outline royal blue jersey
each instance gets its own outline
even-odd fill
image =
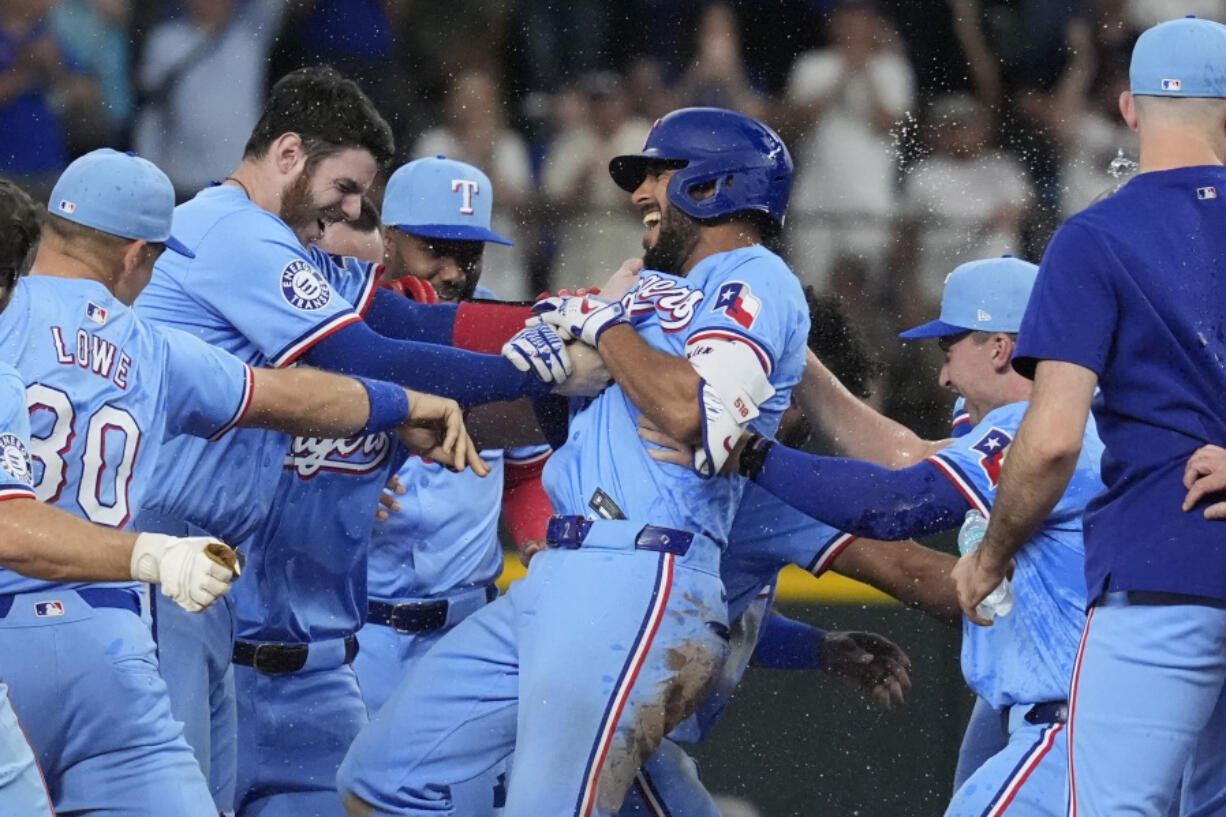
[[[1086,580],[1092,598],[1104,591],[1137,590],[1191,594],[1226,600],[1226,541],[1219,522],[1205,520],[1200,509],[1182,512],[1182,476],[1187,460],[1201,445],[1226,441],[1226,303],[1219,278],[1226,261],[1226,167],[1210,166],[1141,173],[1112,195],[1070,218],[1053,238],[1045,253],[1021,328],[1016,363],[1024,374],[1045,358],[1073,363],[1097,372],[1101,391],[1092,408],[1106,448],[1101,470],[1108,489],[1090,505],[1086,521]]]
[[[25,386],[18,372],[6,364],[0,362],[0,500],[20,498],[34,498],[32,465],[29,452],[29,417],[25,396]]]
[[[316,249],[304,249],[288,225],[274,215],[253,204],[238,187],[218,186],[206,189],[175,209],[175,235],[197,255],[193,260],[174,253],[163,253],[156,263],[152,279],[134,307],[143,318],[192,333],[255,366],[279,367],[290,364],[315,342],[342,327],[360,319],[347,295],[366,307],[376,286],[367,266],[354,262],[339,268],[330,257]],[[289,442],[287,434],[259,429],[244,429],[228,436],[222,445],[206,447],[186,437],[170,441],[156,478],[162,489],[151,508],[168,517],[188,521],[232,542],[243,541],[270,510],[273,492]]]
[[[762,405],[752,427],[760,433],[773,434],[804,367],[808,317],[800,284],[780,258],[764,248],[757,246],[709,256],[695,265],[686,278],[646,271],[626,301],[642,338],[654,348],[683,358],[692,344],[718,339],[747,345],[775,391]],[[638,410],[618,385],[611,386],[572,417],[567,441],[551,458],[544,470],[543,483],[557,513],[598,518],[589,503],[601,492],[612,500],[628,519],[701,533],[725,545],[745,482],[739,479],[701,479],[689,468],[655,462],[637,441]]]
[[[252,371],[240,360],[187,334],[146,324],[98,282],[37,275],[21,279],[8,307],[0,317],[0,356],[12,362],[24,383],[30,422],[33,477],[37,498],[97,524],[125,529],[153,486],[155,462],[164,455],[163,440],[170,435],[188,434],[216,440],[240,420],[251,398]],[[51,582],[24,578],[0,569],[0,592],[27,592],[55,585]]]
[[[1016,569],[1012,581],[1015,602],[1013,610],[985,628],[963,621],[962,668],[969,687],[995,707],[1064,699],[1085,620],[1084,556],[1082,518],[1087,503],[1103,489],[1099,468],[1103,448],[1092,421],[1087,426],[1082,450],[1069,486],[1049,516],[1015,556]],[[1020,401],[992,410],[969,432],[929,459],[961,492],[973,508],[990,517],[1004,460],[1028,404]]]

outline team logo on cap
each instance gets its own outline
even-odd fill
[[[320,273],[307,260],[295,259],[285,266],[280,275],[280,287],[283,297],[291,306],[304,311],[318,310],[328,304],[331,298],[331,289]]]
[[[1181,92],[1181,79],[1173,79],[1163,78],[1160,83],[1162,91],[1175,92]]]
[[[0,468],[11,477],[27,485],[33,485],[30,455],[24,443],[20,437],[10,433],[0,434]]]
[[[474,215],[475,211],[473,204],[473,196],[479,195],[479,184],[477,180],[453,179],[451,183],[452,192],[456,192],[461,193],[461,200],[460,213],[463,215]]]
[[[75,212],[76,204],[70,200],[62,199],[56,203],[56,209],[61,212],[67,214],[71,214]]]

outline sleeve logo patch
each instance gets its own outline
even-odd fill
[[[1007,450],[1011,443],[1011,437],[1001,429],[993,427],[971,448],[981,455],[979,464],[989,481],[991,489],[995,489],[998,485]]]
[[[331,288],[319,272],[307,261],[300,259],[294,259],[282,271],[280,277],[280,287],[283,298],[292,306],[300,310],[309,311],[317,310],[327,305],[331,299]]]
[[[752,327],[761,310],[761,301],[752,294],[750,286],[745,282],[733,281],[723,284],[719,290],[714,307],[717,311],[723,309],[724,313],[746,330]]]
[[[21,439],[16,435],[9,433],[0,434],[0,468],[12,478],[27,485],[33,485],[31,462],[27,448]]]

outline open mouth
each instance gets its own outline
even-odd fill
[[[642,218],[642,222],[646,230],[644,237],[644,245],[653,243],[658,236],[661,219],[661,212],[658,210],[653,210],[644,214]]]

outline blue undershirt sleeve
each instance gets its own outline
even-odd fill
[[[857,536],[887,540],[898,540],[928,535],[960,526],[970,504],[932,463],[925,461],[896,471],[863,461],[813,455],[777,443],[771,449],[755,482],[796,509],[837,529]]]
[[[791,619],[773,611],[765,620],[753,657],[756,665],[770,669],[797,670],[823,670],[820,646],[826,635],[826,631],[808,624]]]
[[[422,304],[389,290],[380,288],[376,292],[363,318],[376,333],[391,338],[451,346],[458,304]]]
[[[518,371],[510,362],[499,356],[477,354],[440,345],[390,338],[379,334],[364,322],[355,322],[324,338],[307,351],[305,359],[310,365],[335,372],[395,382],[408,388],[454,399],[465,407],[496,401],[511,400],[524,396],[536,397],[548,393],[551,386],[540,381],[532,374]]]

